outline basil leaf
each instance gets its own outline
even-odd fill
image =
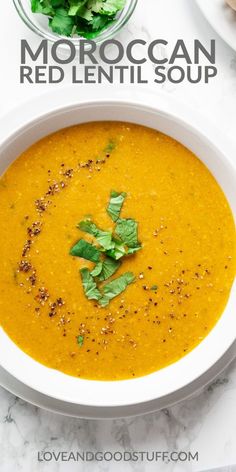
[[[77,342],[80,347],[82,347],[84,343],[84,336],[80,335],[77,337]]]
[[[106,280],[112,276],[119,268],[121,264],[121,263],[112,259],[108,257],[102,262],[99,262],[95,267],[91,274],[94,277],[98,277],[98,280],[102,282]]]
[[[120,215],[121,210],[125,199],[127,195],[125,192],[119,193],[115,191],[112,191],[110,195],[110,201],[107,210],[108,215],[109,215],[114,222],[116,222],[118,219]]]
[[[87,260],[94,262],[98,262],[100,259],[100,251],[94,246],[86,241],[82,239],[81,239],[72,247],[70,251],[70,255],[77,257],[80,257]]]
[[[128,272],[118,278],[113,280],[105,285],[103,287],[103,295],[101,299],[99,300],[99,304],[104,307],[108,305],[111,300],[122,293],[127,287],[130,283],[131,284],[135,279],[134,273]]]
[[[84,292],[88,300],[100,300],[102,296],[99,290],[98,289],[96,284],[92,276],[87,268],[84,268],[80,270],[80,271]]]
[[[92,235],[96,238],[97,242],[106,250],[108,250],[114,248],[114,244],[112,240],[112,233],[109,231],[104,231],[99,229],[93,222],[89,220],[84,220],[86,221],[83,221],[78,224],[78,228],[82,231]]]
[[[130,248],[136,248],[140,246],[139,242],[138,241],[138,223],[134,220],[130,218],[128,219],[119,219],[116,226],[115,231],[122,241],[124,243]]]

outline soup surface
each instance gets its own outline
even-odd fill
[[[22,154],[10,167],[0,181],[0,215],[1,223],[0,246],[1,269],[0,274],[0,318],[2,327],[19,347],[41,363],[77,377],[102,380],[114,380],[143,376],[178,360],[200,343],[214,326],[224,310],[235,275],[235,228],[231,211],[223,193],[211,174],[198,158],[176,141],[156,131],[132,124],[112,122],[101,122],[80,125],[62,130],[39,141]],[[80,238],[96,244],[93,236],[84,233],[75,226],[86,218],[92,218],[99,228],[114,231],[115,224],[106,212],[111,190],[127,193],[122,210],[122,218],[132,218],[138,222],[138,236],[142,247],[138,252],[122,259],[122,263],[112,280],[127,272],[132,272],[136,279],[104,308],[95,300],[89,300],[84,291],[79,270],[85,267],[93,269],[95,263],[70,255],[70,249]]]

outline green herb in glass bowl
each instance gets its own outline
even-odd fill
[[[99,34],[111,25],[116,19],[117,15],[125,6],[126,0],[31,0],[31,9],[33,13],[40,13],[49,17],[49,26],[52,30],[54,32],[60,35],[69,37],[80,36],[90,39],[96,38]]]

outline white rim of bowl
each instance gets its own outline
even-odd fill
[[[4,334],[8,341],[15,361],[17,355],[21,353],[28,363],[44,376],[47,371],[47,381],[56,376],[59,380],[58,385],[65,380],[73,387],[74,382],[87,393],[79,404],[89,406],[118,407],[145,403],[164,396],[169,395],[187,386],[201,376],[219,360],[230,347],[235,340],[235,334],[232,328],[232,321],[229,315],[233,309],[232,294],[236,295],[236,284],[234,282],[227,308],[216,325],[207,337],[192,351],[179,361],[159,371],[140,378],[120,381],[107,382],[79,379],[74,378],[48,368],[31,359],[25,354]],[[72,111],[74,109],[81,111],[93,108],[114,107],[135,111],[146,111],[154,116],[159,116],[179,125],[188,132],[194,135],[210,149],[218,157],[218,161],[224,168],[228,168],[228,173],[235,182],[236,176],[235,169],[229,159],[197,128],[187,123],[175,114],[167,112],[165,107],[161,106],[157,109],[150,105],[146,105],[142,102],[130,100],[126,101],[99,99],[62,106],[50,107],[47,100],[48,94],[34,99],[31,103],[29,116],[32,116],[32,110],[37,110],[37,103],[41,105],[41,110],[45,105],[46,112],[35,113],[34,121],[31,119],[21,127],[17,127],[18,134],[33,126],[37,122],[46,120],[46,118]],[[8,361],[2,359],[2,366],[12,375],[31,388],[51,397],[70,403],[76,403],[76,399],[59,392],[55,393],[55,389],[50,391],[42,387],[40,375],[33,381],[29,376],[27,370],[19,372],[17,365],[10,361],[10,371]],[[158,393],[157,382],[162,377],[168,377],[168,389]],[[8,146],[14,137],[10,135],[2,145],[2,149]],[[118,389],[123,394],[119,398],[115,395],[116,400],[111,400]],[[222,340],[221,330],[227,322],[227,329]],[[93,397],[93,387],[100,401]],[[173,391],[171,379],[173,379],[175,386]],[[137,398],[133,401],[132,396],[137,394]],[[26,117],[26,108],[23,109]],[[216,346],[218,349],[210,349]],[[106,398],[102,395],[106,392]],[[226,310],[228,315],[226,321]]]

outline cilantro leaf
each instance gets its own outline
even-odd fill
[[[70,251],[70,255],[77,257],[80,257],[87,260],[94,262],[98,262],[100,259],[100,251],[94,246],[86,241],[82,239],[81,239],[72,247]]]
[[[90,273],[92,277],[97,277],[101,274],[103,267],[103,262],[101,261],[99,261],[94,268]]]
[[[115,230],[116,234],[120,237],[121,241],[126,244],[129,248],[136,248],[140,245],[138,241],[138,223],[134,220],[130,218],[128,219],[119,219],[116,226]]]
[[[125,199],[127,195],[125,192],[117,193],[119,192],[113,191],[112,191],[110,195],[110,199],[109,204],[107,210],[108,215],[109,215],[114,222],[116,222],[118,219],[120,215],[121,210]]]
[[[52,19],[49,19],[49,24],[53,31],[61,35],[67,36],[71,36],[73,28],[74,28],[74,21],[72,17],[68,16],[68,11],[64,8],[57,8],[55,12],[55,14]]]
[[[80,347],[82,347],[84,343],[84,336],[80,335],[77,337],[77,342]]]
[[[51,2],[52,7],[56,8],[57,7],[61,6],[65,6],[67,2],[67,0],[42,0],[48,3],[49,5]]]
[[[31,11],[33,12],[37,12],[38,7],[40,6],[40,1],[38,0],[31,0]]]
[[[52,14],[53,16],[54,12],[53,6],[49,0],[31,0],[31,11],[34,13],[40,13],[51,16]]]
[[[132,248],[128,248],[127,253],[127,255],[132,255],[136,253],[137,252],[142,249],[142,245],[140,244],[137,246]]]
[[[122,10],[124,8],[126,0],[105,0],[100,11],[100,13],[102,13],[108,15],[116,15],[118,11]]]
[[[94,12],[96,13],[100,13],[101,10],[104,2],[104,0],[89,0],[87,5],[89,9],[90,9]]]
[[[153,285],[150,289],[150,290],[154,291],[158,290],[158,286],[157,285]]]
[[[103,28],[108,26],[108,21],[106,16],[104,15],[93,15],[91,21],[90,19],[89,25],[91,25],[93,31],[101,31]],[[110,23],[110,18],[109,21]]]
[[[106,307],[110,301],[124,291],[135,279],[134,273],[128,272],[115,279],[105,284],[102,284],[114,275],[121,265],[120,259],[135,253],[143,247],[138,241],[138,224],[134,219],[130,218],[125,219],[120,217],[121,210],[126,196],[125,192],[118,192],[112,191],[110,194],[110,200],[107,208],[107,212],[112,219],[116,223],[114,235],[111,231],[105,231],[98,228],[94,222],[87,216],[88,219],[80,222],[77,226],[80,230],[93,236],[99,244],[98,247],[82,239],[77,242],[71,249],[70,254],[79,257],[87,259],[96,263],[94,267],[90,272],[88,268],[81,269],[80,273],[85,294],[89,300],[97,300],[102,307]]]
[[[49,25],[54,32],[64,36],[73,36],[75,33],[88,38],[94,38],[114,21],[117,13],[122,10],[125,5],[126,0],[31,0],[31,9],[33,13],[40,13],[49,17]]]
[[[92,276],[87,268],[84,268],[80,270],[80,271],[84,292],[86,296],[89,300],[100,300],[102,296],[99,290],[98,289],[96,284]]]
[[[109,141],[105,148],[104,147],[104,152],[107,153],[111,153],[116,147],[116,142],[113,140],[109,140]]]
[[[78,14],[79,17],[89,22],[92,22],[93,18],[93,12],[85,6],[82,6],[79,11]]]
[[[112,240],[112,233],[109,231],[104,231],[99,229],[93,222],[89,220],[84,220],[86,221],[83,221],[78,224],[78,228],[82,231],[92,235],[96,238],[97,242],[105,249],[103,250],[108,250],[114,248],[114,243]]]
[[[86,4],[87,0],[69,0],[69,3],[70,7],[68,13],[69,16],[74,16],[80,13],[80,9]]]
[[[127,253],[126,249],[123,243],[119,241],[115,240],[113,240],[114,242],[114,247],[109,250],[106,251],[106,254],[113,259],[118,260],[125,256]]]
[[[111,277],[118,269],[120,267],[121,263],[112,259],[108,257],[102,262],[99,262],[95,267],[91,274],[94,277],[98,277],[99,282],[100,281],[104,281]]]
[[[123,9],[125,5],[125,0],[89,0],[88,3],[88,8],[91,8],[94,12],[106,15],[112,16],[117,14],[117,12]]]
[[[126,273],[125,273],[121,276],[119,278],[115,279],[103,286],[103,295],[101,299],[99,300],[99,304],[104,307],[108,305],[111,300],[122,293],[127,287],[130,283],[131,284],[135,279],[134,273],[128,272]]]

